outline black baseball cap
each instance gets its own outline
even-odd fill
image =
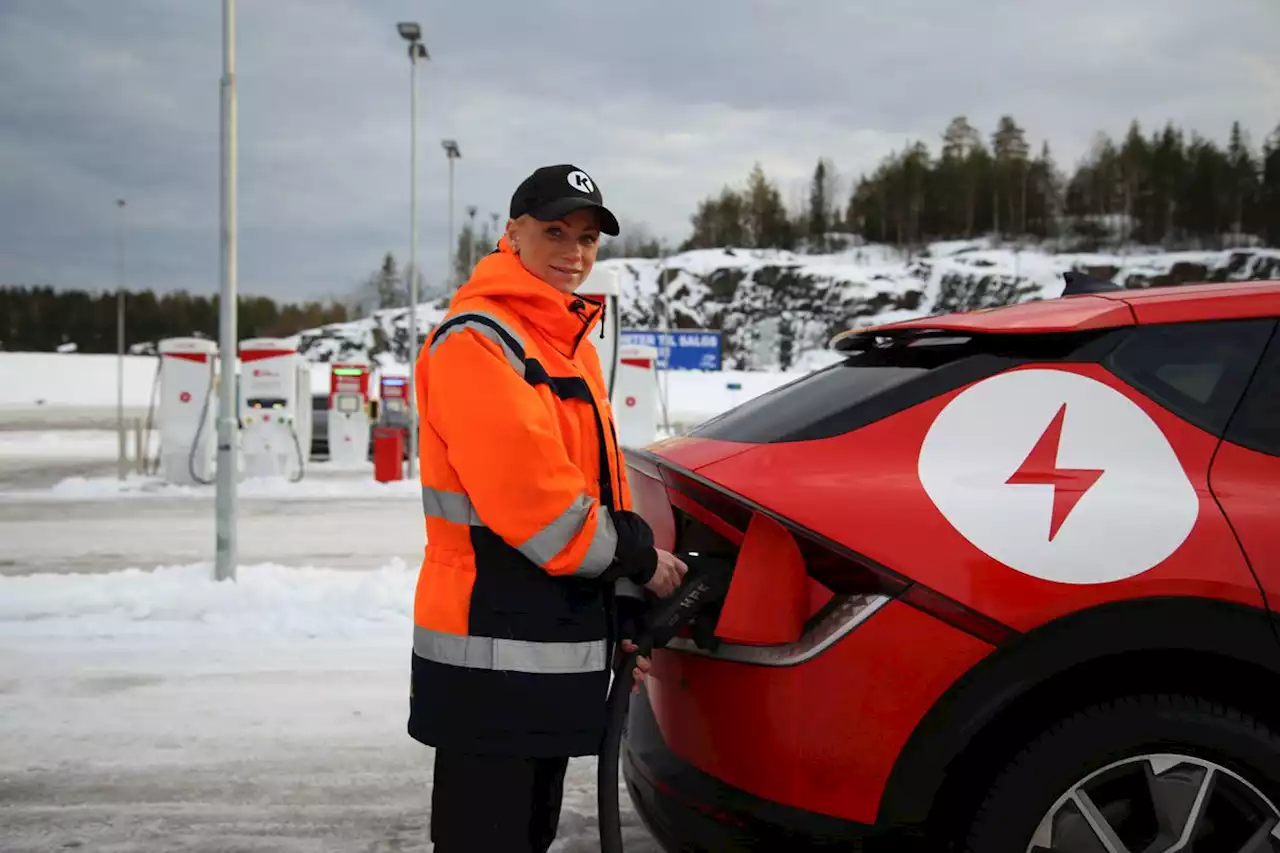
[[[563,164],[543,167],[536,170],[519,185],[513,195],[510,207],[510,217],[514,219],[526,214],[541,221],[553,221],[575,210],[593,208],[599,211],[601,219],[601,231],[611,236],[618,236],[620,229],[616,216],[604,206],[602,196],[594,180],[583,170],[571,164]]]

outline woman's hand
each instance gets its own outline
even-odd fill
[[[651,663],[648,657],[638,656],[636,660],[636,667],[633,671],[634,681],[632,688],[633,693],[638,692],[640,684],[644,681],[651,668]],[[638,647],[630,640],[622,640],[622,648],[625,652],[629,653],[637,651]]]
[[[672,594],[682,581],[688,569],[686,564],[669,552],[661,549],[655,549],[658,556],[657,567],[652,578],[644,586],[660,597],[665,598]]]

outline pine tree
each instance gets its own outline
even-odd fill
[[[1238,120],[1232,123],[1228,148],[1226,154],[1228,171],[1227,194],[1228,212],[1231,224],[1231,231],[1237,241],[1244,230],[1246,215],[1252,215],[1252,209],[1258,188],[1258,167],[1250,150],[1248,140]]]
[[[1261,180],[1258,197],[1259,223],[1258,230],[1271,245],[1280,245],[1280,125],[1277,126],[1266,141],[1263,151]]]
[[[964,237],[971,238],[975,230],[977,197],[980,172],[975,156],[982,148],[981,136],[962,114],[952,119],[943,135],[943,143],[939,167],[945,174],[942,182],[944,189],[953,200],[954,218],[948,217],[949,234],[961,229]]]
[[[827,191],[829,167],[825,158],[820,158],[815,168],[809,189],[808,198],[807,233],[812,250],[822,252],[826,247],[826,236],[831,229],[830,214],[830,202]]]
[[[378,310],[402,306],[401,286],[395,258],[391,252],[387,252],[380,268],[375,277],[376,296]]]
[[[1001,116],[996,130],[992,136],[992,149],[995,160],[995,181],[992,186],[993,229],[999,236],[1002,211],[1006,215],[1007,227],[1013,234],[1025,229],[1025,215],[1019,216],[1019,204],[1025,209],[1024,193],[1029,147],[1024,133],[1011,116]]]
[[[784,249],[793,249],[795,244],[795,235],[788,217],[778,187],[768,179],[759,163],[756,163],[748,176],[745,197],[746,217],[751,246]]]
[[[1147,186],[1147,165],[1150,158],[1145,140],[1141,134],[1139,123],[1135,120],[1130,124],[1128,132],[1119,153],[1119,170],[1124,218],[1124,237],[1126,241],[1131,238],[1133,231],[1133,221]]]

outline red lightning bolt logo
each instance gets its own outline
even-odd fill
[[[1104,470],[1088,469],[1071,469],[1058,467],[1057,459],[1067,407],[1064,403],[1040,437],[1018,470],[1007,480],[1007,484],[1024,484],[1053,485],[1054,493],[1049,538],[1051,542],[1078,502],[1103,474]]]

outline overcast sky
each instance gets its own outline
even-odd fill
[[[242,292],[292,300],[344,295],[391,250],[403,261],[409,253],[409,63],[394,22],[419,19],[432,59],[419,69],[420,237],[424,275],[437,282],[447,266],[447,167],[440,139],[457,138],[463,157],[456,165],[456,219],[467,204],[503,214],[516,183],[537,165],[572,161],[594,176],[617,215],[678,242],[699,199],[744,176],[759,160],[792,200],[822,154],[831,157],[846,182],[910,138],[924,138],[933,149],[949,118],[963,112],[987,135],[1001,113],[1011,113],[1027,130],[1034,146],[1047,137],[1064,167],[1074,163],[1099,129],[1120,135],[1135,115],[1148,127],[1172,119],[1220,140],[1239,118],[1257,146],[1280,119],[1280,3],[1275,0],[762,0],[682,0],[638,3],[488,2],[425,3],[402,0],[242,0],[238,5],[239,155],[239,281]],[[0,282],[95,288],[115,286],[115,198],[126,197],[126,276],[131,286],[213,293],[218,283],[219,80],[221,73],[221,3],[213,0],[0,0]]]

